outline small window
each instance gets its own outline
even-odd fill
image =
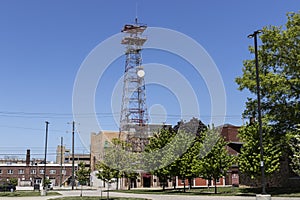
[[[220,178],[216,179],[216,183],[220,183],[220,179],[218,179]]]
[[[30,174],[36,174],[36,170],[35,169],[31,169],[30,172]]]
[[[50,170],[50,174],[56,174],[56,170]]]
[[[0,168],[0,174],[2,174],[2,170]]]
[[[62,174],[65,175],[66,175],[66,170],[62,170]]]
[[[19,169],[18,172],[18,174],[24,174],[24,169]]]
[[[9,169],[7,171],[8,174],[13,174],[13,170]]]
[[[44,174],[44,170],[42,169],[43,170],[39,170],[40,175],[41,174]]]

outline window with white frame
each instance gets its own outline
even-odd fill
[[[66,175],[66,170],[64,168],[62,171],[63,176],[64,175]]]
[[[8,169],[7,172],[7,174],[13,174],[13,170],[12,169]]]
[[[44,170],[42,169],[40,170],[39,171],[40,174],[44,174]]]
[[[30,174],[36,174],[36,170],[35,169],[31,169],[30,172]]]
[[[50,170],[50,174],[56,174],[56,170]]]
[[[2,174],[2,170],[0,168],[0,174]]]
[[[18,172],[18,174],[24,174],[25,173],[24,169],[19,169]]]

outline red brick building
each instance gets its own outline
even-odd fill
[[[33,186],[34,184],[38,184],[42,183],[42,180],[44,176],[45,163],[37,162],[34,160],[30,160],[30,152],[28,149],[27,152],[26,161],[17,160],[19,161],[13,160],[3,160],[0,164],[0,180],[5,181],[9,180],[11,178],[18,178],[18,186]],[[57,186],[61,184],[68,184],[69,180],[72,175],[72,164],[61,164],[63,165],[52,163],[46,163],[46,177],[52,182],[53,186]],[[75,165],[75,170],[77,169],[78,165]]]
[[[230,155],[237,156],[240,152],[240,150],[242,146],[242,141],[241,143],[238,137],[238,130],[240,127],[241,126],[236,126],[229,124],[225,124],[222,129],[221,136],[224,137],[225,141],[228,142],[227,149]],[[237,186],[240,184],[239,181],[239,172],[237,163],[233,165],[228,171],[225,178],[225,185],[230,185]]]

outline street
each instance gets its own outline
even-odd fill
[[[155,200],[183,200],[181,199],[188,200],[212,200],[210,199],[217,200],[253,200],[257,199],[255,197],[233,196],[200,196],[178,195],[164,195],[142,194],[122,193],[114,192],[110,192],[109,194],[110,196],[119,197],[134,197],[145,198]],[[15,200],[13,199],[22,200],[44,200],[51,199],[59,197],[72,196],[80,196],[80,190],[75,190],[77,191],[58,191],[63,195],[59,196],[55,196],[37,197],[0,197],[0,200]],[[83,196],[101,196],[101,192],[98,190],[99,191],[93,190],[87,190],[83,191]],[[272,200],[300,200],[300,198],[292,198],[276,197],[272,197]],[[102,192],[103,197],[106,197],[106,192]]]

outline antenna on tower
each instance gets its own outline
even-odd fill
[[[136,10],[135,23],[137,26],[138,22],[138,3],[136,1]]]

